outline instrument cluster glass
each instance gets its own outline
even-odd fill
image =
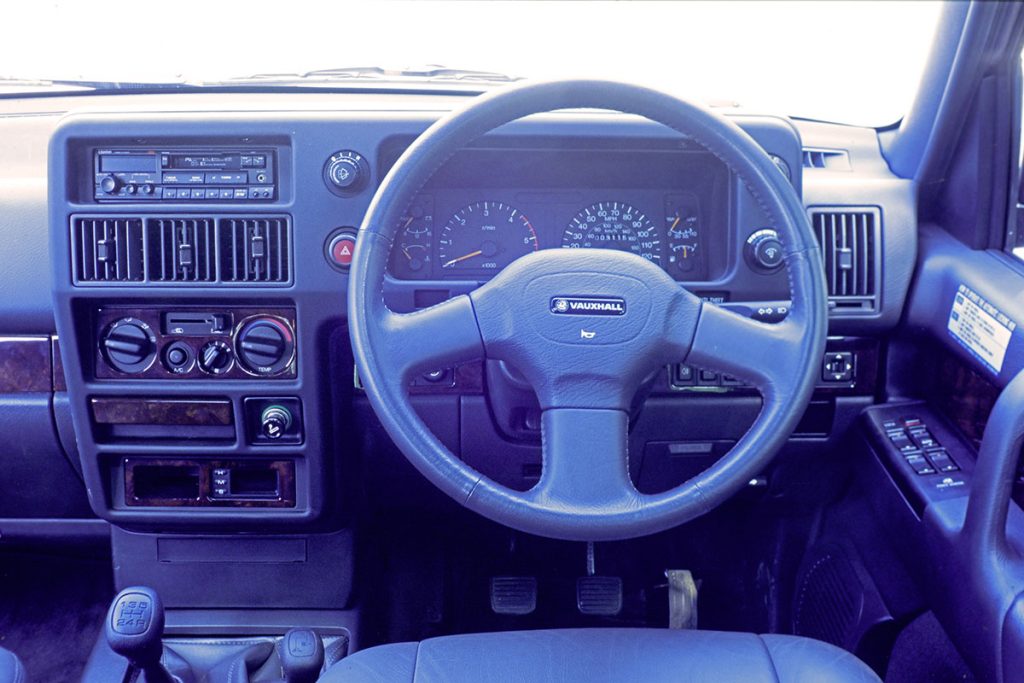
[[[660,152],[520,151],[487,149],[460,153],[462,158],[442,169],[415,199],[399,222],[390,263],[390,275],[399,280],[430,281],[448,280],[481,281],[488,279],[517,259],[540,249],[569,248],[613,249],[635,254],[662,267],[670,276],[681,281],[706,281],[709,271],[707,245],[722,241],[707,234],[706,221],[713,220],[715,225],[728,226],[728,172],[704,155]]]

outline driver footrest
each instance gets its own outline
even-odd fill
[[[621,612],[623,603],[623,583],[620,577],[590,575],[577,578],[577,604],[579,612],[584,615],[615,616]]]
[[[492,611],[497,614],[510,615],[526,615],[531,613],[536,609],[537,599],[537,578],[531,576],[525,577],[506,576],[502,577],[492,577],[490,584],[490,602]]]

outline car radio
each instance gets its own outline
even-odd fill
[[[157,150],[134,148],[96,150],[94,157],[94,199],[98,201],[135,201],[139,200],[189,202],[230,201],[265,201],[277,198],[277,179],[274,151],[270,149],[221,148],[200,150],[188,149]]]

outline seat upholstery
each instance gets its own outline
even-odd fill
[[[735,681],[745,683],[876,683],[880,680],[868,667],[850,653],[819,641],[791,636],[699,631],[640,629],[570,629],[474,634],[429,639],[419,643],[400,643],[371,648],[348,657],[327,671],[319,683],[375,683],[379,682],[444,683],[602,682],[641,681],[648,683],[696,683],[708,681]]]
[[[12,652],[0,648],[0,683],[25,683],[27,680],[25,670],[19,659]]]

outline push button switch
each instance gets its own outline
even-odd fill
[[[827,382],[840,383],[848,383],[854,381],[855,365],[854,353],[845,351],[843,352],[828,352],[824,355],[822,373],[822,379]]]
[[[930,462],[922,455],[916,454],[905,458],[908,464],[916,474],[921,475],[935,474],[936,470]]]
[[[356,243],[356,232],[350,228],[345,228],[334,233],[329,239],[326,245],[325,254],[330,264],[333,268],[342,272],[347,272],[353,260]]]
[[[942,472],[950,472],[959,471],[959,467],[953,460],[945,449],[940,449],[927,452],[927,457],[937,471]]]

